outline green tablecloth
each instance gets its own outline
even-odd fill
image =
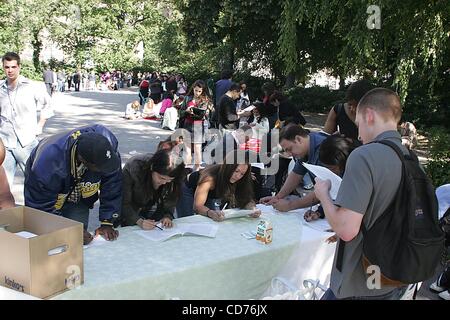
[[[273,243],[266,245],[254,240],[247,240],[240,234],[246,231],[255,230],[260,219],[244,218],[232,219],[218,223],[219,229],[215,238],[192,236],[178,236],[163,242],[153,242],[142,237],[132,231],[140,229],[136,227],[119,228],[120,235],[117,241],[109,242],[102,246],[92,247],[84,251],[84,271],[85,281],[82,286],[58,295],[53,299],[258,299],[268,287],[272,278],[277,275],[301,241],[302,226],[294,215],[284,215],[265,213],[260,217],[268,219],[273,223]],[[215,223],[211,219],[198,215],[174,220],[174,222],[196,222]]]

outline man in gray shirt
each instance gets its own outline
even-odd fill
[[[0,138],[2,139],[6,149],[6,157],[3,165],[8,179],[9,185],[12,187],[17,165],[24,171],[26,162],[32,150],[38,143],[36,136],[41,133],[46,120],[54,115],[50,102],[50,97],[44,88],[38,88],[37,85],[28,79],[20,75],[20,59],[19,55],[13,52],[8,52],[2,58],[3,67],[7,80],[0,82]],[[40,122],[37,121],[37,113],[40,108]]]
[[[368,92],[360,101],[357,108],[356,121],[358,125],[359,137],[364,145],[354,150],[350,155],[347,162],[344,176],[336,199],[333,204],[329,194],[330,182],[316,178],[315,193],[322,204],[327,220],[340,239],[336,251],[331,275],[330,288],[325,295],[324,299],[399,299],[405,291],[406,287],[393,287],[374,285],[372,280],[373,270],[369,268],[365,270],[362,263],[362,256],[363,236],[360,230],[362,222],[368,230],[393,201],[401,181],[401,162],[397,155],[390,147],[377,143],[369,143],[374,141],[387,140],[395,142],[406,154],[407,150],[401,145],[401,138],[397,130],[397,124],[401,116],[401,107],[398,95],[387,89],[377,88]]]

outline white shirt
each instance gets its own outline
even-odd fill
[[[48,119],[54,115],[50,102],[50,97],[44,87],[41,87],[36,83],[20,75],[16,87],[12,92],[8,88],[7,81],[0,82],[0,137],[3,141],[5,147],[12,149],[17,147],[18,142],[23,148],[34,141],[38,132],[37,111],[41,109],[41,117]]]
[[[255,116],[254,119],[252,123],[250,123],[250,125],[252,124],[256,125],[254,127],[254,131],[256,131],[258,138],[264,137],[263,136],[263,135],[268,133],[270,130],[268,117],[263,117],[260,122],[259,124]]]

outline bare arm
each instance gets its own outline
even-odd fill
[[[303,176],[299,175],[292,171],[293,172],[290,172],[283,186],[276,196],[277,199],[281,199],[289,195],[303,180]]]
[[[339,238],[347,242],[352,240],[358,235],[361,225],[363,217],[363,214],[341,207],[335,206],[330,198],[329,191],[331,185],[329,180],[323,181],[317,178],[316,177],[315,193],[321,203],[325,213],[325,215],[330,225]]]
[[[337,116],[335,110],[334,112],[334,108],[332,108],[329,113],[326,121],[324,127],[323,131],[328,133],[331,134],[332,134],[337,131],[337,125],[336,121]]]
[[[207,180],[197,186],[196,191],[194,195],[194,211],[199,214],[206,216],[207,216],[207,211],[210,210],[205,204],[206,203],[209,191],[213,188],[214,185],[212,179],[207,179]]]
[[[15,201],[10,189],[4,169],[1,165],[0,168],[0,209],[4,209],[14,207],[15,205]]]

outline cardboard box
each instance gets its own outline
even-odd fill
[[[48,298],[83,283],[84,279],[83,266],[83,224],[75,221],[24,206],[0,210],[0,285],[41,298]],[[30,238],[24,238],[16,234],[23,231],[30,232],[37,236]]]

